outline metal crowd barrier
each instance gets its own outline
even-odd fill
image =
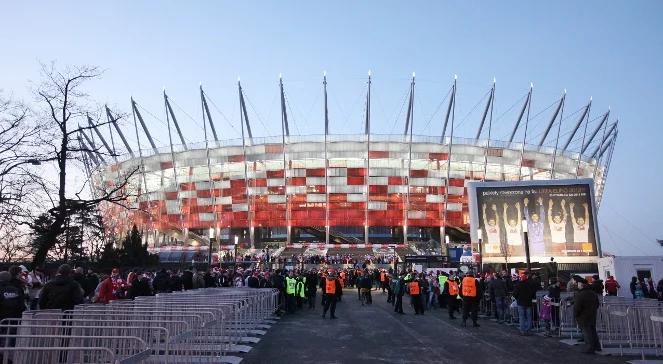
[[[62,312],[56,310],[26,311],[21,319],[7,319],[0,321],[0,354],[7,363],[78,363],[107,362],[104,355],[111,354],[108,358],[108,363],[196,363],[217,362],[238,363],[242,358],[229,354],[246,352],[252,349],[247,344],[257,343],[274,321],[278,305],[278,289],[228,288],[207,288],[138,298],[134,300],[120,300],[105,304],[88,304],[76,306],[74,310]],[[22,348],[28,352],[35,348],[33,356],[24,356],[16,347]],[[91,348],[88,355],[82,348]]]
[[[117,364],[118,360],[112,350],[105,347],[76,347],[72,346],[64,347],[38,347],[34,346],[26,347],[4,347],[0,348],[0,364],[24,364],[47,363],[57,363],[100,364]]]

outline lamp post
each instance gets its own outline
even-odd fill
[[[525,248],[526,258],[527,270],[529,274],[531,271],[530,253],[528,235],[528,224],[526,219],[522,219],[522,229],[524,238]]]
[[[397,274],[397,270],[396,253],[396,246],[394,245],[390,245],[390,249],[392,250],[392,260],[394,272],[394,274]]]
[[[211,227],[209,229],[209,240],[208,259],[208,269],[211,267],[212,263],[212,249],[213,245],[212,240],[214,237],[214,229],[215,228]]]
[[[446,255],[448,260],[446,261],[449,261],[449,257],[448,259],[449,253],[450,239],[449,235],[445,235],[445,255]]]
[[[235,264],[234,263],[235,270],[237,265],[238,244],[239,238],[236,234],[234,237],[234,258]]]
[[[482,251],[483,253],[482,244],[482,234],[483,232],[481,228],[477,229],[478,242],[478,246],[480,258],[479,268],[481,273],[483,270],[483,260]]]

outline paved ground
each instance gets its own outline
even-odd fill
[[[386,303],[386,294],[373,292],[374,302],[372,306],[361,306],[355,290],[345,289],[343,302],[337,305],[337,320],[322,319],[319,294],[316,310],[305,309],[293,315],[283,317],[244,358],[243,363],[320,363],[463,363],[474,364],[487,363],[491,364],[512,363],[600,363],[604,364],[625,362],[624,358],[581,354],[579,347],[572,347],[561,343],[556,339],[535,336],[521,337],[516,329],[485,320],[480,320],[480,328],[462,328],[458,320],[448,320],[446,311],[437,310],[427,311],[424,316],[415,316],[411,306],[404,307],[406,315],[394,315],[392,306]],[[410,301],[406,295],[404,305]]]

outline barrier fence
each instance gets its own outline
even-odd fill
[[[663,356],[663,302],[652,299],[636,299],[611,296],[599,297],[600,305],[597,314],[597,331],[603,352],[615,355],[639,356],[642,358]],[[579,339],[583,336],[575,320],[573,306],[573,292],[561,292],[560,300],[550,300],[550,320],[544,322],[540,316],[544,303],[545,291],[539,291],[532,303],[532,330],[563,339]],[[480,312],[484,317],[496,319],[495,302],[487,295],[480,300]],[[511,297],[507,297],[506,310],[503,320],[508,325],[517,325],[519,320],[517,307],[511,304]]]
[[[5,319],[0,322],[0,364],[11,363],[174,363],[238,363],[242,359],[235,354],[250,351],[250,344],[257,343],[274,321],[278,303],[278,289],[228,288],[206,288],[116,301],[106,304],[83,304],[70,311],[48,310],[26,311],[20,319]]]

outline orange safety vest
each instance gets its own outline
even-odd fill
[[[413,281],[415,282],[410,282],[409,285],[410,295],[419,295],[420,293],[420,291],[419,282]]]
[[[335,294],[336,290],[336,280],[327,278],[326,281],[326,288],[325,293],[328,294]]]
[[[452,280],[448,281],[449,289],[449,295],[452,296],[457,296],[459,292],[459,290],[458,283],[455,281],[450,281]]]
[[[477,295],[476,279],[473,277],[464,277],[462,281],[462,295],[465,297],[476,297]]]
[[[386,273],[382,272],[380,274],[380,281],[383,282],[385,281],[385,274]]]

